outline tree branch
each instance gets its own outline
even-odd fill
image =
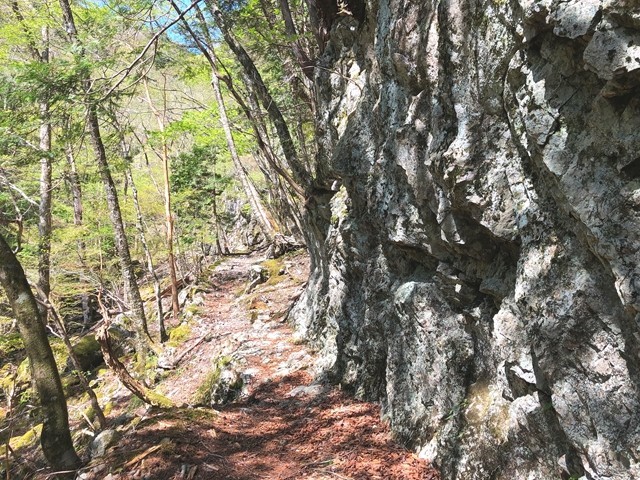
[[[107,98],[121,85],[135,67],[141,61],[152,46],[156,43],[160,36],[166,32],[170,28],[182,20],[187,13],[202,0],[194,0],[178,17],[167,24],[154,35],[141,52],[133,61],[130,65],[114,75],[113,78],[118,76],[124,74],[109,90],[100,100],[99,103]]]

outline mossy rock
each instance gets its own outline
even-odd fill
[[[214,364],[212,369],[198,388],[193,399],[195,404],[206,405],[219,405],[228,403],[237,399],[241,395],[244,384],[242,377],[234,365],[233,359],[229,356],[220,356]]]
[[[79,339],[73,346],[73,350],[80,364],[80,366],[83,372],[90,371],[103,364],[104,361],[99,342],[98,342],[93,334],[89,334]],[[70,359],[67,360],[67,369],[75,369]]]
[[[169,331],[169,338],[168,345],[174,347],[178,346],[188,339],[191,332],[191,328],[189,324],[185,323],[180,324]]]
[[[31,379],[30,360],[27,358],[22,361],[18,367],[16,375],[16,384],[25,383],[29,383]]]
[[[173,407],[173,403],[169,398],[162,394],[151,390],[147,392],[148,399],[151,403],[154,406],[162,408],[169,408]]]
[[[39,424],[20,436],[14,437],[9,440],[9,445],[14,452],[16,452],[25,447],[32,446],[36,444],[40,437],[42,430],[42,424]],[[6,445],[0,445],[0,456],[4,457],[6,454]]]
[[[279,257],[279,258],[267,260],[261,263],[261,266],[265,268],[268,273],[268,277],[265,283],[265,286],[271,286],[276,285],[283,281],[287,278],[286,270],[283,257]]]

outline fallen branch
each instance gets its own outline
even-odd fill
[[[105,362],[114,372],[123,385],[136,396],[145,403],[153,406],[167,408],[173,406],[171,401],[162,395],[151,390],[130,375],[123,363],[114,354],[110,336],[108,331],[109,323],[105,322],[96,332],[96,339],[99,343],[102,351]]]
[[[149,448],[143,452],[139,454],[131,460],[124,464],[123,468],[128,468],[134,465],[148,456],[162,448],[162,444],[158,445],[156,445]]]
[[[197,339],[195,343],[189,347],[176,358],[174,364],[176,366],[193,350],[202,343],[203,343],[210,334],[210,332],[207,332],[206,334]]]

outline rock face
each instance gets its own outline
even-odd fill
[[[323,350],[328,373],[361,396],[379,400],[398,437],[441,468],[445,479],[640,478],[640,215],[640,5],[637,1],[575,0],[368,0],[361,20],[342,10],[335,19],[317,72],[319,152],[319,175],[336,193],[324,193],[308,201],[313,274],[307,290],[293,312],[299,328]]]

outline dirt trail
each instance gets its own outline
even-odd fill
[[[292,301],[300,292],[307,273],[308,261],[302,254],[290,258],[272,274],[271,279],[246,294],[250,269],[262,259],[254,257],[231,257],[216,268],[210,279],[210,292],[204,297],[199,316],[190,321],[189,338],[164,360],[169,363],[182,355],[181,360],[156,387],[180,407],[168,410],[124,409],[131,397],[120,389],[120,402],[114,411],[121,425],[122,437],[105,455],[94,459],[78,476],[84,480],[187,479],[251,480],[258,479],[399,479],[438,479],[437,473],[423,461],[393,442],[387,426],[380,421],[378,406],[353,399],[335,387],[313,383],[313,354],[308,347],[295,340],[290,328],[283,320]],[[213,363],[222,356],[244,380],[242,395],[235,401],[222,405],[194,405],[200,387],[213,369]]]

